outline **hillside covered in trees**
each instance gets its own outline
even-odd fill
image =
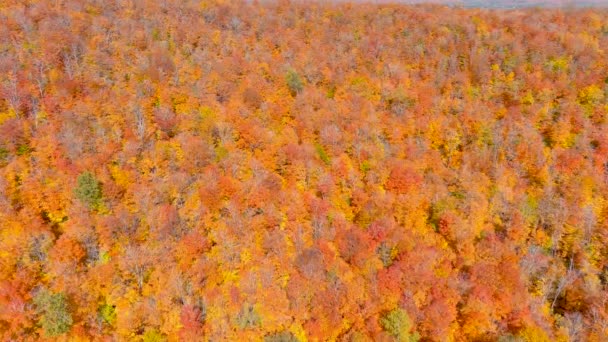
[[[0,0],[0,340],[147,341],[608,341],[608,9],[532,9],[503,11],[436,6],[173,0]]]

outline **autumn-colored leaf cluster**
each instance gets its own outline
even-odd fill
[[[531,9],[506,11],[426,5],[420,6],[249,1],[139,0],[0,0],[0,340],[11,341],[65,340],[216,341],[607,341],[608,329],[608,9]]]

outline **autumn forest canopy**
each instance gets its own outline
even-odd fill
[[[536,9],[498,10],[430,5],[387,5],[274,1],[121,0],[0,0],[0,340],[5,341],[308,341],[608,341],[608,9]]]

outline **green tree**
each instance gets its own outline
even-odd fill
[[[47,336],[52,337],[63,334],[69,331],[73,322],[71,314],[68,309],[68,305],[65,295],[62,293],[52,293],[46,290],[42,290],[38,292],[34,298],[34,302],[37,312],[40,316],[39,321]]]
[[[317,143],[315,145],[315,149],[319,157],[326,165],[330,165],[331,164],[331,160],[329,156],[323,147],[323,146]]]
[[[110,305],[106,303],[99,307],[99,317],[106,323],[110,325],[114,324],[117,318],[117,315],[115,310],[115,306]]]
[[[299,341],[291,332],[287,331],[281,331],[283,332],[279,332],[273,333],[264,337],[264,342],[297,342]]]
[[[153,328],[151,329],[147,329],[143,336],[143,341],[146,342],[162,342],[167,340],[165,336],[158,331],[157,329]]]
[[[303,82],[299,75],[295,70],[291,69],[287,72],[286,79],[286,81],[292,95],[295,96],[295,95],[303,90]]]
[[[245,305],[240,312],[236,318],[236,322],[237,326],[241,329],[247,329],[262,325],[261,324],[261,318],[260,316],[253,306],[249,305]]]
[[[411,320],[407,314],[403,309],[398,308],[389,312],[383,316],[380,320],[381,325],[383,329],[393,336],[400,342],[414,342],[418,341],[420,337],[417,332],[412,332],[413,328],[413,324]]]
[[[88,171],[85,171],[79,175],[77,181],[78,185],[74,192],[75,196],[82,202],[90,208],[97,208],[101,202],[102,194],[101,183],[95,178],[93,174]]]

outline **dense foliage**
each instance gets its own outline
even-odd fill
[[[65,338],[70,340],[203,341],[466,341],[607,341],[608,329],[608,10],[536,9],[502,11],[434,6],[367,5],[175,0],[0,0],[0,340],[13,341]]]

